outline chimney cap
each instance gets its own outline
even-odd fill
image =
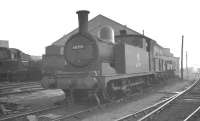
[[[87,10],[80,10],[76,12],[77,14],[81,13],[85,13],[89,14],[90,12]]]

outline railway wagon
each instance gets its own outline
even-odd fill
[[[64,90],[66,94],[66,96],[71,95],[70,97],[74,98],[79,97],[86,97],[91,96],[95,97],[98,102],[105,99],[111,100],[116,99],[134,92],[142,86],[146,85],[153,80],[162,76],[162,73],[155,72],[155,57],[154,52],[155,42],[147,37],[140,35],[127,35],[123,29],[120,35],[115,36],[114,31],[111,27],[107,26],[103,26],[99,32],[100,33],[96,36],[91,35],[88,31],[88,15],[89,11],[78,11],[79,25],[79,32],[73,35],[69,38],[65,44],[64,49],[64,57],[66,61],[66,64],[63,71],[58,71],[51,75],[47,75],[42,79],[42,83],[43,87],[48,88],[60,88]],[[164,72],[162,69],[158,72]]]
[[[0,81],[23,81],[40,80],[42,77],[41,70],[35,65],[37,65],[36,63],[31,61],[30,55],[28,55],[24,53],[17,49],[13,48],[0,47]]]
[[[169,48],[164,48],[158,44],[154,41],[153,43],[152,52],[153,70],[156,74],[156,76],[159,76],[161,78],[168,78],[172,76],[175,76],[177,73],[179,69],[179,63],[176,62],[179,61],[179,58],[173,56],[173,54],[171,53]]]

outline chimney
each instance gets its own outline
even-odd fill
[[[75,12],[78,14],[79,26],[79,32],[82,33],[88,32],[88,17],[89,11],[85,10],[83,10]]]
[[[127,31],[124,29],[122,30],[120,30],[120,35],[127,35]]]

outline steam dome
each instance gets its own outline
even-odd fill
[[[99,37],[101,40],[113,43],[115,43],[114,38],[114,32],[113,28],[109,26],[104,26],[106,27],[102,27],[99,32]]]

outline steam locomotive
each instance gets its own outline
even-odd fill
[[[11,82],[16,81],[39,81],[42,77],[41,69],[39,67],[39,63],[32,61],[30,55],[28,55],[19,50],[14,48],[0,47],[0,81],[7,81]]]
[[[164,48],[159,45],[153,40],[145,36],[141,35],[131,35],[126,33],[126,30],[121,30],[119,35],[114,36],[114,31],[111,27],[107,26],[103,26],[99,32],[98,36],[91,35],[88,31],[88,17],[89,11],[78,11],[79,25],[79,32],[73,35],[69,38],[65,44],[64,49],[64,55],[66,62],[65,69],[62,71],[57,71],[56,73],[44,76],[42,80],[42,84],[44,88],[60,88],[64,90],[66,94],[70,94],[73,98],[80,97],[87,97],[93,95],[99,103],[103,99],[114,100],[128,94],[132,93],[143,86],[153,82],[158,81],[164,78],[174,77],[176,71],[178,71],[179,59],[171,54],[167,48]]]

